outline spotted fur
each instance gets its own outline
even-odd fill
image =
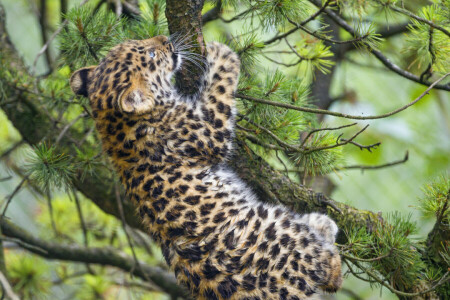
[[[96,124],[104,149],[111,158],[129,195],[136,205],[139,214],[150,233],[160,245],[167,263],[174,271],[178,280],[188,286],[197,299],[234,299],[247,300],[270,299],[295,300],[308,298],[320,288],[327,291],[335,291],[341,284],[340,258],[334,243],[337,227],[331,219],[321,214],[298,215],[280,206],[273,206],[260,202],[252,191],[225,163],[232,149],[235,108],[234,94],[238,81],[240,62],[238,56],[225,45],[214,43],[207,44],[207,72],[197,97],[189,98],[178,95],[171,83],[171,77],[181,64],[182,58],[167,37],[158,36],[147,40],[126,42],[117,46],[96,66],[80,69],[70,78],[73,92],[89,97]]]

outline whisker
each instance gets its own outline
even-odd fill
[[[204,72],[207,70],[200,64],[200,63],[196,61],[191,59],[192,58],[186,57],[185,56],[185,60],[190,62],[191,63],[195,66],[197,67]]]
[[[203,56],[195,56],[186,55],[182,56],[182,57],[190,59],[190,60],[194,60],[206,66],[207,64],[207,62]]]

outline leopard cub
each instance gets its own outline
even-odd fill
[[[73,74],[70,80],[71,89],[77,94],[89,97],[97,130],[101,136],[103,148],[109,155],[140,215],[149,232],[160,245],[167,263],[174,271],[179,282],[185,284],[197,299],[284,299],[295,300],[308,298],[318,290],[335,291],[341,286],[341,264],[339,255],[334,243],[338,227],[329,217],[316,213],[301,215],[293,213],[283,207],[270,205],[260,202],[250,188],[225,163],[231,152],[236,109],[234,95],[238,81],[240,66],[239,57],[225,45],[213,42],[207,45],[207,70],[197,96],[188,98],[178,94],[172,85],[171,78],[184,61],[177,49],[177,45],[164,36],[157,36],[150,39],[128,41],[114,47],[98,65],[80,69]]]

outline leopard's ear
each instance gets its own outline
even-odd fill
[[[97,66],[91,66],[89,67],[85,67],[78,70],[73,73],[70,79],[70,86],[73,92],[77,95],[81,95],[87,97],[88,97],[88,89],[89,83],[92,77],[93,72],[96,67]]]
[[[142,114],[148,113],[153,108],[154,102],[153,97],[146,92],[145,89],[139,88],[133,86],[130,88],[122,91],[118,98],[118,102],[119,106],[122,111],[127,113]]]

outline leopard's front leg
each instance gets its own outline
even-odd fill
[[[212,136],[215,136],[217,144],[230,144],[233,135],[235,111],[235,101],[234,96],[239,79],[240,61],[238,55],[227,46],[216,42],[207,43],[207,70],[204,80],[204,86],[201,95],[201,109],[204,119],[211,124],[212,130]]]

